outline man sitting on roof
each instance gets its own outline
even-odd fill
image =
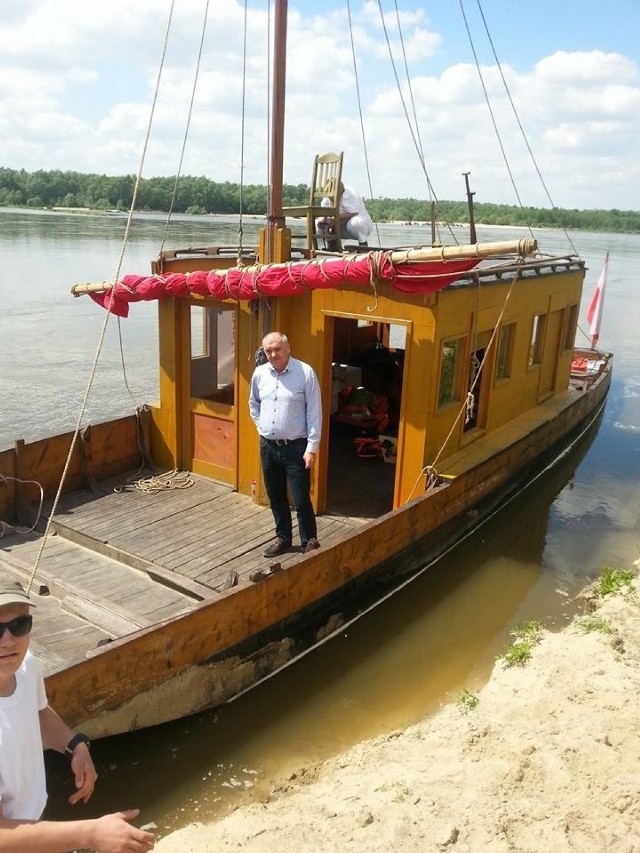
[[[357,241],[360,246],[368,246],[367,239],[373,228],[373,223],[362,199],[355,190],[350,187],[346,187],[340,182],[340,200],[339,204],[340,222],[340,235]],[[316,220],[316,226],[319,234],[329,238],[328,243],[330,247],[330,235],[335,233],[334,224],[332,217],[324,217]],[[321,205],[325,207],[331,206],[330,198],[326,197],[321,200]]]

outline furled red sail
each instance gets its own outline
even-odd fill
[[[365,254],[317,258],[302,261],[265,265],[238,266],[226,269],[144,276],[128,275],[114,285],[77,285],[71,291],[75,294],[88,293],[99,304],[119,316],[128,317],[128,303],[194,295],[219,299],[249,300],[261,297],[287,297],[318,289],[354,287],[374,287],[384,280],[403,293],[428,293],[443,289],[475,267],[482,258],[508,252],[528,255],[537,248],[535,240],[525,239],[509,243],[475,244],[471,246],[371,251]]]

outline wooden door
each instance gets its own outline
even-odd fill
[[[558,363],[558,356],[563,324],[563,310],[557,310],[549,312],[546,330],[538,394],[539,400],[548,396],[554,391],[556,374]]]
[[[188,341],[184,361],[185,374],[183,383],[183,458],[190,470],[236,486],[237,468],[237,410],[238,366],[237,347],[238,309],[234,303],[189,303],[184,315],[184,340]]]

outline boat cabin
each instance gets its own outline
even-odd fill
[[[170,298],[159,301],[160,367],[160,402],[152,411],[152,456],[158,465],[183,468],[221,481],[265,504],[266,496],[261,480],[258,437],[248,409],[249,383],[263,335],[276,329],[288,335],[293,355],[313,365],[321,385],[324,408],[323,437],[313,479],[313,497],[317,512],[373,519],[423,492],[427,476],[433,471],[445,476],[459,454],[472,452],[477,439],[501,429],[567,389],[585,265],[577,257],[518,259],[506,257],[484,261],[443,290],[406,292],[374,277],[368,287],[344,285],[268,299],[257,290],[253,299]],[[152,266],[155,274],[230,268],[235,262],[220,248],[191,252],[164,252]]]

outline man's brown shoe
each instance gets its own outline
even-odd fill
[[[318,540],[312,537],[303,547],[303,554],[308,554],[320,547],[320,544]]]
[[[291,545],[291,541],[283,540],[277,538],[274,542],[263,551],[263,556],[270,558],[275,557],[280,555],[289,549]]]

